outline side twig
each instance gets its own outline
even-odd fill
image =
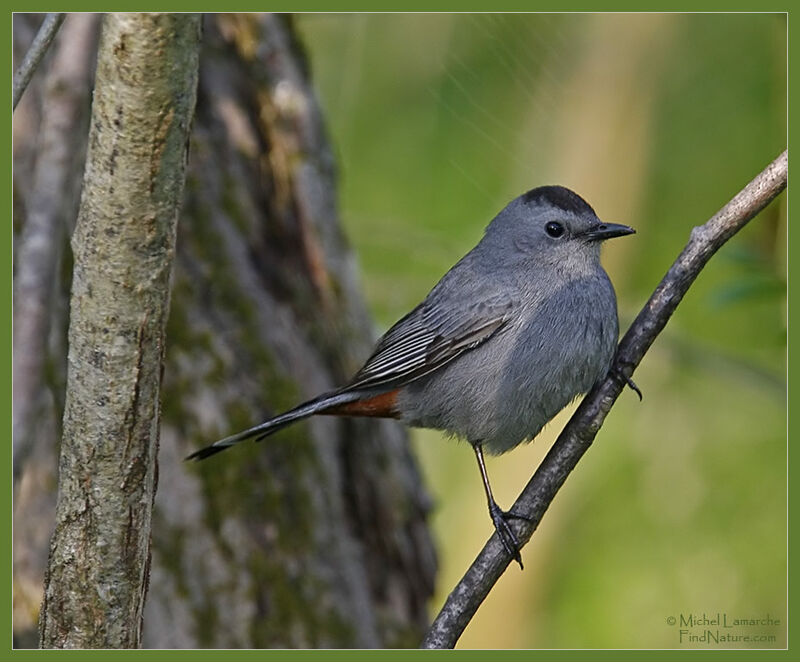
[[[48,13],[24,58],[23,62],[14,74],[13,83],[13,101],[12,110],[16,108],[35,71],[48,49],[65,17],[65,13]]]
[[[608,377],[600,383],[585,397],[514,505],[512,510],[530,517],[530,521],[514,520],[517,537],[523,544],[529,540],[559,489],[594,439],[605,418],[633,372],[704,266],[717,250],[787,186],[788,156],[786,150],[705,224],[693,229],[688,243],[660,283],[621,341]],[[452,648],[510,561],[495,533],[449,596],[422,643],[422,648]]]

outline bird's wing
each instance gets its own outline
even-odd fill
[[[399,321],[380,339],[374,352],[347,386],[347,390],[408,383],[438,368],[487,340],[509,320],[515,307],[514,299],[507,295],[497,295],[462,306],[445,307],[426,301]]]

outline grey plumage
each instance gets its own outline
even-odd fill
[[[341,406],[366,402],[383,394],[394,394],[394,411],[376,415],[394,415],[409,425],[439,429],[469,441],[475,448],[493,521],[507,550],[521,564],[517,541],[506,520],[514,516],[501,510],[493,500],[483,461],[482,448],[497,455],[535,437],[544,425],[575,397],[588,391],[609,369],[618,337],[616,298],[611,282],[600,264],[600,245],[602,240],[635,232],[626,226],[600,222],[592,208],[580,196],[561,186],[547,186],[534,189],[510,202],[487,227],[481,242],[442,277],[423,302],[386,332],[371,355],[349,384],[301,405],[248,430],[226,438],[189,456],[200,460],[247,439],[259,440],[295,421],[319,413],[354,415],[355,409]]]

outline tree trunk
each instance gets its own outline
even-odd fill
[[[81,207],[72,243],[75,262],[71,295],[67,386],[60,458],[56,524],[51,544],[40,623],[41,646],[51,648],[137,647],[141,641],[141,618],[149,576],[150,530],[156,478],[160,378],[178,214],[183,192],[187,144],[197,82],[200,18],[196,15],[107,15],[101,38]]]
[[[426,603],[432,591],[436,560],[425,521],[430,505],[402,428],[393,422],[319,418],[290,428],[261,444],[249,444],[201,463],[184,463],[183,457],[195,449],[346,380],[368,355],[374,336],[363,300],[353,256],[337,219],[334,164],[305,62],[288,19],[274,16],[207,16],[184,202],[179,228],[163,380],[158,492],[153,513],[151,578],[141,640],[146,647],[288,647],[417,646],[428,623]],[[16,536],[25,517],[15,502],[15,562],[36,552],[35,541]],[[24,618],[15,616],[15,634],[24,628]],[[33,457],[23,469],[23,485],[32,468]]]
[[[156,647],[338,647],[417,646],[427,624],[426,601],[431,593],[435,561],[424,518],[429,505],[402,429],[394,423],[319,418],[293,427],[260,444],[249,444],[200,463],[183,464],[182,457],[202,445],[252,424],[346,380],[367,356],[373,336],[357,279],[353,257],[337,221],[333,160],[302,55],[285,17],[218,16],[206,29],[184,218],[179,241],[174,303],[169,323],[160,487],[154,525],[154,569],[146,615],[145,644]]]

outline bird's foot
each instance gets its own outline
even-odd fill
[[[497,533],[504,548],[511,558],[519,564],[520,569],[524,569],[521,557],[520,550],[521,546],[515,533],[509,523],[509,519],[522,519],[530,521],[531,517],[510,511],[504,511],[494,502],[489,505],[490,515]]]

